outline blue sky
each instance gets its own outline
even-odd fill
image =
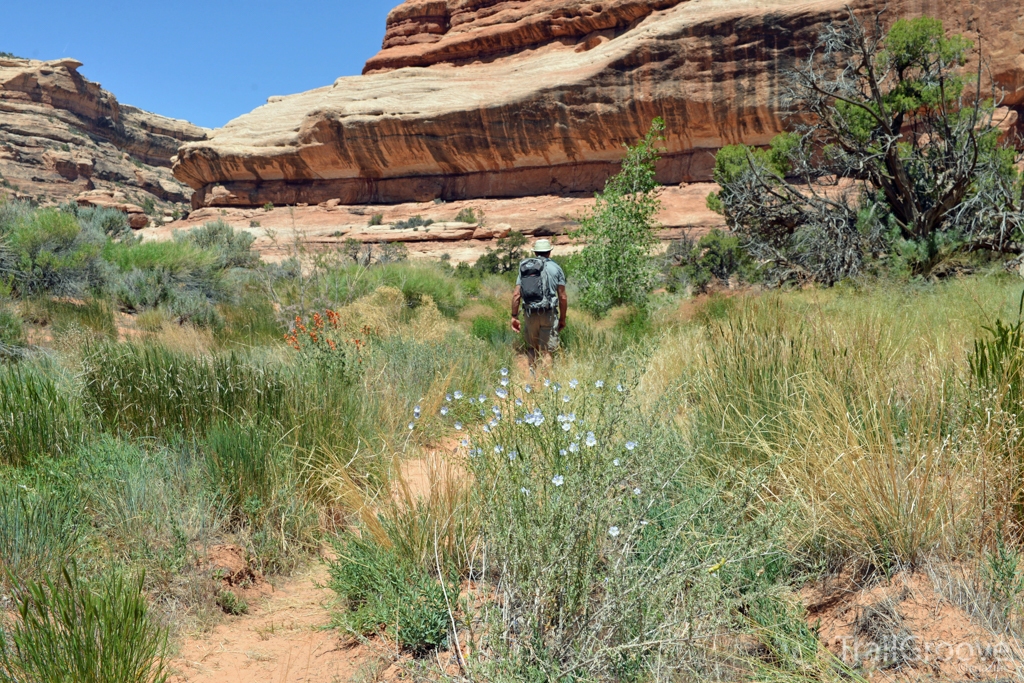
[[[150,0],[38,0],[27,2],[6,2],[0,17],[0,51],[37,59],[72,57],[84,63],[79,73],[101,84],[121,101],[166,116],[184,119],[213,128],[264,103],[270,95],[290,94],[330,84],[339,76],[359,74],[365,61],[380,49],[388,11],[401,0],[295,0],[291,2],[260,0],[172,0],[161,2]]]

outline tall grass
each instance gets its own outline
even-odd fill
[[[0,565],[6,578],[12,578],[19,583],[55,574],[69,561],[74,558],[82,543],[82,536],[78,511],[73,502],[67,498],[48,491],[36,494],[6,483],[0,490]]]
[[[48,297],[39,297],[22,302],[25,317],[37,324],[46,325],[52,328],[56,336],[63,332],[78,327],[105,338],[117,340],[117,332],[113,309],[109,301],[95,297],[82,302],[52,299]]]
[[[743,301],[725,321],[710,321],[702,347],[703,359],[691,386],[689,420],[708,469],[716,474],[733,467],[770,463],[778,467],[772,488],[779,497],[802,504],[803,541],[813,560],[833,563],[855,558],[883,568],[917,563],[936,551],[956,555],[986,535],[1006,507],[1006,463],[999,455],[991,415],[980,425],[976,396],[966,389],[968,338],[956,338],[956,327],[977,325],[981,312],[964,321],[965,311],[948,308],[969,295],[971,285],[953,285],[948,300],[929,292],[918,296],[889,291],[844,301],[830,296],[815,306],[797,298],[765,297]],[[948,310],[950,320],[938,327],[936,308]]]
[[[235,352],[206,358],[173,351],[163,347],[128,343],[119,345],[102,345],[95,348],[86,360],[85,390],[104,427],[110,431],[138,436],[165,436],[177,432],[189,435],[202,433],[221,418],[278,414],[285,395],[285,384],[274,367],[249,360]]]
[[[84,581],[73,568],[64,570],[57,578],[41,582],[29,581],[20,592],[17,607],[17,618],[9,631],[0,631],[0,681],[15,683],[30,681],[41,683],[161,683],[166,680],[163,659],[166,647],[166,635],[150,618],[145,597],[141,593],[142,580],[129,580],[116,572],[97,582]]]
[[[227,530],[227,515],[219,498],[209,485],[205,465],[187,447],[167,448],[151,444],[146,448],[108,436],[101,436],[80,449],[75,460],[63,463],[56,490],[88,520],[92,547],[101,563],[112,561],[146,569],[147,590],[162,603],[171,603],[184,612],[195,607],[187,593],[193,569],[205,547],[224,538]]]
[[[272,426],[249,422],[222,422],[211,428],[201,445],[210,479],[232,521],[232,526],[243,537],[257,567],[272,573],[287,571],[298,562],[318,549],[321,539],[320,519],[300,479],[302,475],[301,463],[296,461],[293,451]]]
[[[52,371],[36,364],[24,363],[0,367],[0,464],[19,466],[34,462],[41,458],[67,455],[81,442],[87,426],[76,393],[56,379]]]
[[[224,497],[226,503],[235,515],[257,517],[265,507],[272,503],[280,471],[284,465],[278,439],[266,429],[251,423],[234,424],[230,423],[220,423],[212,428],[206,436],[203,446],[213,481]]]
[[[358,635],[369,635],[383,630],[403,648],[419,654],[448,644],[459,603],[459,579],[469,576],[479,550],[476,546],[479,511],[473,500],[467,473],[445,458],[435,457],[419,463],[426,471],[411,472],[400,461],[393,476],[394,488],[374,500],[347,478],[335,483],[336,490],[343,492],[347,506],[358,513],[359,533],[342,533],[335,541],[336,558],[331,563],[332,587],[344,601],[336,618],[341,627]]]
[[[272,283],[272,295],[289,314],[307,315],[315,310],[349,305],[367,297],[381,288],[394,288],[401,292],[404,307],[410,311],[418,307],[425,298],[429,298],[446,317],[454,317],[464,304],[466,297],[462,283],[450,276],[450,271],[441,265],[427,264],[392,263],[370,267],[348,262],[339,254],[322,254],[312,258],[305,272],[283,272]]]

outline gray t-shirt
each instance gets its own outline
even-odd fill
[[[557,263],[550,259],[544,258],[544,266],[547,277],[548,291],[545,296],[544,303],[544,307],[556,307],[558,303],[557,286],[566,286],[566,277],[563,270]],[[517,275],[516,286],[521,286],[521,270]]]

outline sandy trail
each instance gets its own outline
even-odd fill
[[[250,614],[228,618],[209,633],[185,640],[178,653],[169,663],[171,683],[297,683],[302,682],[339,683],[356,679],[375,680],[390,665],[390,658],[382,658],[368,648],[344,640],[336,630],[324,628],[330,624],[329,606],[334,594],[324,586],[328,579],[326,567],[320,562],[305,572],[284,582],[261,603],[250,605]]]

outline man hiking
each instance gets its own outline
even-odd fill
[[[560,266],[550,259],[552,247],[548,239],[540,239],[533,247],[535,256],[521,261],[512,300],[512,330],[523,333],[531,366],[535,363],[538,350],[548,358],[559,347],[559,331],[565,328],[567,311],[566,278]],[[521,302],[525,313],[525,327],[518,320]]]

